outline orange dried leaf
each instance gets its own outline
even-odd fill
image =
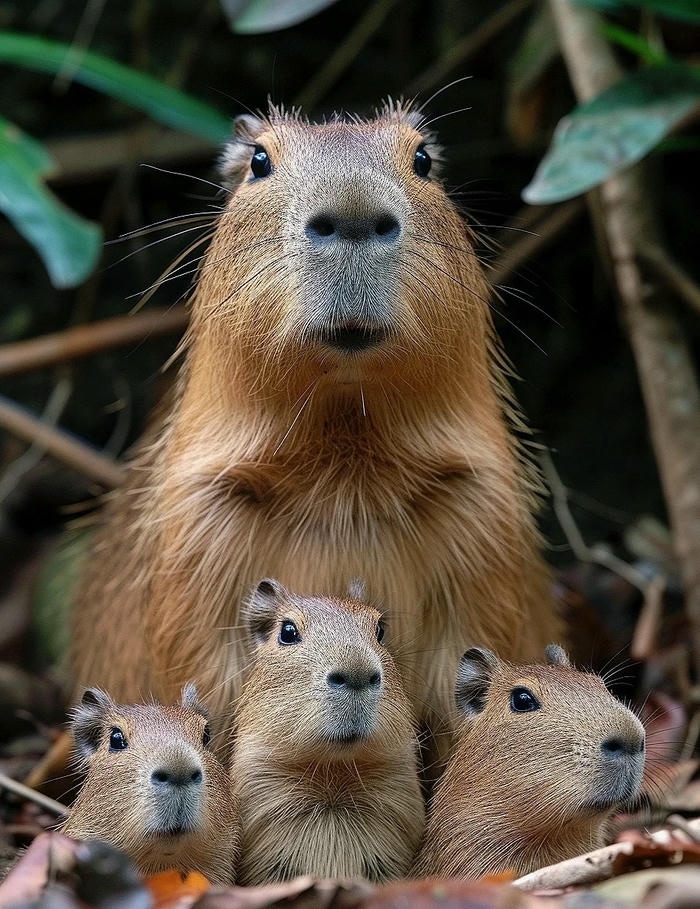
[[[210,889],[211,885],[207,878],[198,872],[194,871],[184,874],[176,868],[146,877],[145,883],[153,898],[155,906],[164,905],[174,900],[178,900],[184,897],[197,897]]]

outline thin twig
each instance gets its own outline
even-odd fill
[[[700,735],[700,710],[696,709],[689,723],[685,739],[679,758],[680,762],[691,759],[695,751]]]
[[[361,50],[380,27],[398,0],[379,0],[370,4],[365,14],[356,24],[344,40],[336,49],[323,67],[301,91],[293,103],[307,110],[313,109],[345,71],[356,59]]]
[[[46,145],[55,166],[48,178],[52,184],[89,180],[122,167],[129,162],[136,164],[145,161],[156,164],[166,165],[194,158],[211,158],[213,143],[200,138],[164,128],[155,129],[151,123],[98,134],[48,140]]]
[[[147,338],[183,332],[188,322],[188,312],[183,304],[166,309],[151,309],[129,316],[121,316],[76,327],[28,340],[0,346],[0,377],[22,373],[93,355],[100,352],[117,348],[140,342]]]
[[[44,448],[35,441],[29,447],[26,451],[12,462],[0,478],[0,503],[4,502],[9,495],[16,489],[22,479],[41,459],[45,453]],[[43,423],[48,426],[56,426],[72,394],[73,384],[71,379],[64,377],[56,383],[51,392],[41,418]]]
[[[648,264],[660,278],[666,282],[670,288],[689,304],[695,311],[700,313],[700,288],[680,265],[674,261],[666,251],[659,247],[649,247],[639,250],[639,257],[642,262]]]
[[[666,587],[666,578],[659,575],[649,580],[644,596],[644,603],[636,623],[629,654],[633,660],[645,661],[653,655],[656,650],[657,634],[663,614],[663,597]]]
[[[546,483],[551,492],[553,509],[565,536],[576,558],[583,562],[599,564],[623,578],[636,588],[646,594],[650,582],[648,578],[628,563],[614,555],[607,548],[599,546],[588,547],[571,513],[568,502],[568,491],[562,482],[549,453],[545,451],[541,453],[541,464]]]
[[[5,789],[29,801],[31,801],[50,812],[59,816],[66,816],[70,813],[70,809],[66,806],[55,800],[42,794],[18,781],[15,780],[0,771],[0,787]]]
[[[96,481],[106,488],[113,488],[122,484],[125,474],[124,469],[118,464],[67,432],[48,425],[13,402],[0,395],[0,427],[25,440],[43,447],[48,454],[72,468]]]
[[[434,63],[411,81],[406,90],[407,97],[412,97],[436,85],[458,66],[464,64],[467,59],[475,54],[497,37],[508,25],[531,5],[532,0],[511,0],[484,21],[467,35],[451,47]]]
[[[557,238],[561,233],[583,213],[585,206],[583,200],[577,199],[557,207],[529,229],[533,231],[520,236],[516,242],[504,249],[493,263],[488,275],[490,283],[496,285],[502,283],[527,260],[531,258]]]

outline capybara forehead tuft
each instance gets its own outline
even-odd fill
[[[381,616],[380,612],[372,607],[359,601],[332,597],[290,595],[277,608],[278,619],[287,618],[298,619],[306,631],[312,630],[322,632],[327,628],[330,635],[336,637],[341,630],[346,633],[351,632],[355,634],[360,630],[374,636],[374,631]]]
[[[180,738],[199,744],[201,740],[201,732],[207,720],[197,711],[177,705],[164,706],[153,703],[147,703],[127,706],[117,705],[104,715],[103,726],[107,733],[113,726],[121,729],[129,740],[129,744],[134,746],[141,744],[170,741],[174,738]]]
[[[583,703],[589,704],[591,700],[609,705],[617,701],[606,687],[602,678],[596,674],[582,671],[572,666],[556,666],[545,664],[518,664],[502,662],[493,673],[489,694],[490,698],[497,697],[499,692],[508,693],[515,687],[523,686],[533,688],[545,698],[551,698],[560,704],[567,702],[573,706]]]

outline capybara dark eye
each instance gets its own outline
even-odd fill
[[[281,626],[278,638],[280,644],[287,645],[293,645],[301,642],[301,637],[295,624],[289,620],[284,620]]]
[[[202,738],[202,743],[205,747],[208,746],[211,740],[211,733],[209,724],[207,723],[204,728]]]
[[[377,624],[376,629],[376,635],[377,641],[381,644],[384,638],[385,634],[385,627],[384,623],[380,620]]]
[[[432,160],[423,143],[417,147],[415,152],[414,161],[414,169],[417,175],[423,178],[427,178],[430,172]]]
[[[118,751],[126,749],[128,747],[128,743],[122,731],[116,727],[112,727],[110,734],[109,745],[109,751]]]
[[[531,712],[539,709],[541,705],[533,693],[527,687],[516,687],[511,691],[510,700],[511,710],[516,713]]]
[[[269,175],[272,170],[272,165],[267,152],[262,146],[256,144],[250,165],[254,178],[263,178]]]

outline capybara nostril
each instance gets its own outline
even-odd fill
[[[626,756],[633,756],[643,753],[644,749],[644,741],[643,737],[627,738],[620,736],[610,736],[601,743],[601,751],[603,755],[609,758],[622,758]]]
[[[401,229],[398,219],[392,213],[382,212],[377,214],[359,217],[344,216],[331,213],[325,213],[314,216],[306,223],[305,232],[307,239],[313,244],[326,245],[338,241],[392,243],[400,237]]]

